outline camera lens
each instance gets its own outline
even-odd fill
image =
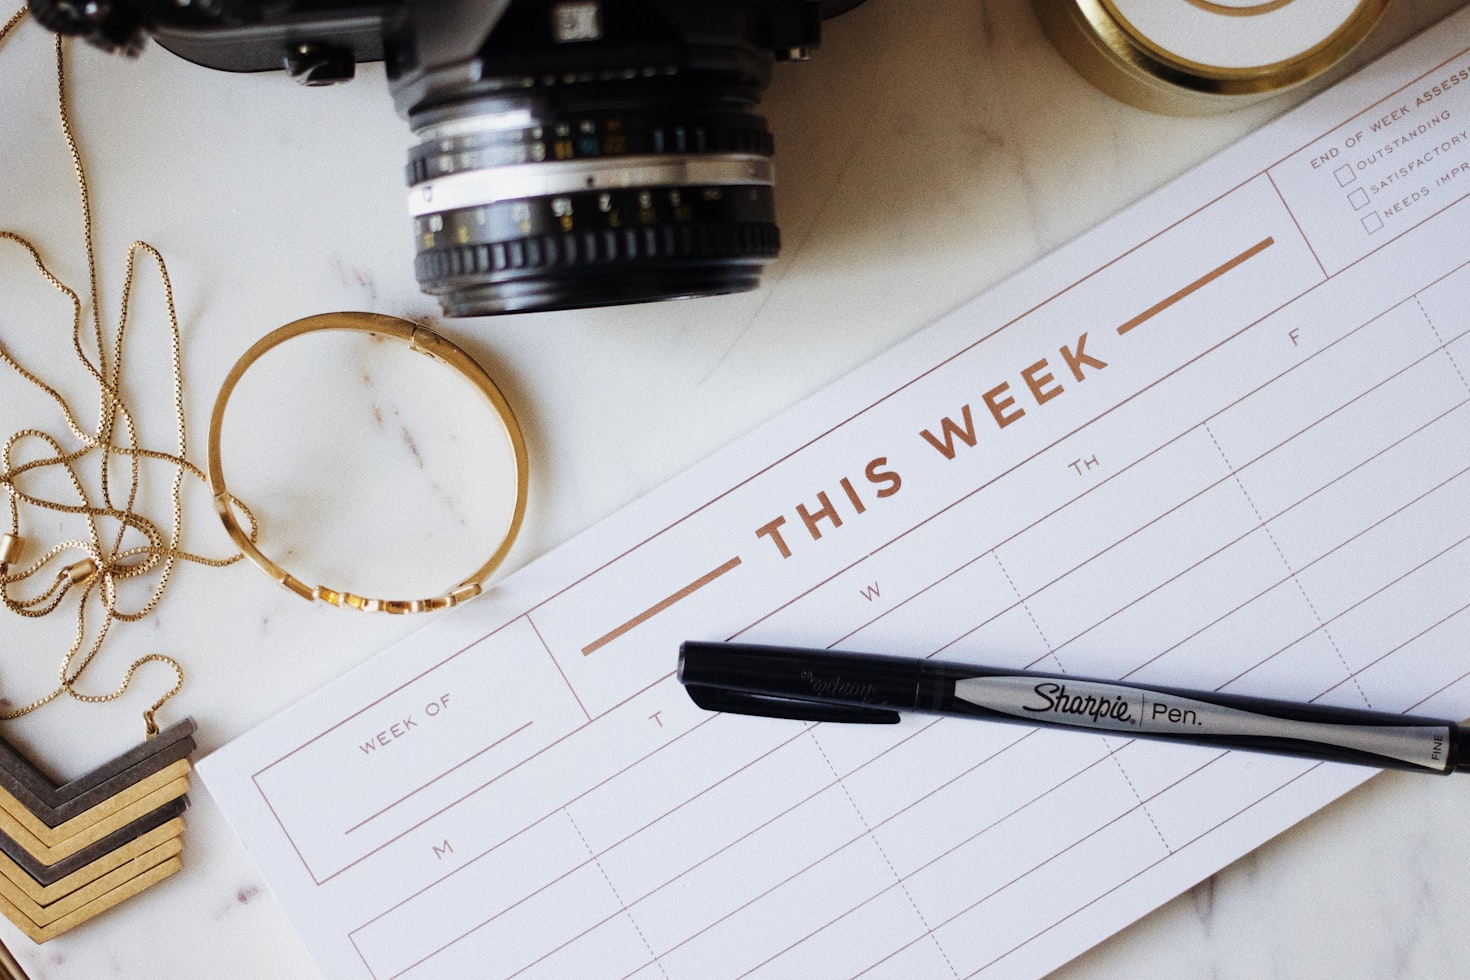
[[[741,89],[683,77],[674,70],[642,69],[632,78],[566,80],[572,84],[552,86],[537,78],[531,93],[487,95],[414,113],[411,121],[420,143],[410,153],[408,179],[417,246],[416,272],[423,290],[438,296],[447,315],[460,316],[571,308],[734,292],[755,288],[762,269],[779,251],[779,235],[774,219],[771,136]]]

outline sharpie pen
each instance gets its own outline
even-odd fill
[[[878,655],[743,644],[688,641],[680,646],[678,677],[695,703],[708,710],[813,721],[896,724],[900,712],[917,712],[1123,735],[1374,766],[1445,774],[1470,769],[1470,741],[1456,722],[1370,711],[1026,671]]]

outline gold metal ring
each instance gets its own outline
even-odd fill
[[[528,456],[521,429],[505,397],[483,368],[461,348],[423,326],[395,317],[361,312],[340,312],[310,316],[287,324],[266,335],[248,349],[229,372],[216,399],[209,427],[207,470],[215,507],[232,541],[253,562],[283,586],[307,599],[365,611],[399,614],[440,610],[465,601],[483,591],[483,584],[506,557],[520,529],[526,508],[528,481]],[[220,439],[226,405],[242,375],[265,353],[284,342],[307,333],[328,330],[357,331],[402,340],[414,350],[457,370],[483,394],[501,421],[514,453],[516,474],[516,497],[511,517],[501,543],[485,563],[442,595],[425,599],[403,600],[372,599],[324,586],[308,586],[261,552],[239,524],[222,473]]]
[[[1327,72],[1363,40],[1384,12],[1388,0],[1355,0],[1346,16],[1325,37],[1279,60],[1243,65],[1206,64],[1172,49],[1166,41],[1148,35],[1124,15],[1116,0],[1033,0],[1033,5],[1048,37],[1068,62],[1093,85],[1117,99],[1154,112],[1177,115],[1192,115],[1232,110],[1273,95]],[[1291,0],[1274,0],[1240,7],[1198,0],[1189,0],[1185,6],[1228,19],[1247,20],[1273,14],[1293,5]]]

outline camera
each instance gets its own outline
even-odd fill
[[[349,81],[358,62],[383,61],[394,103],[418,139],[406,167],[418,282],[451,317],[566,309],[752,290],[780,247],[773,198],[772,135],[756,109],[777,61],[803,59],[819,43],[822,21],[857,6],[863,0],[402,0],[376,3],[353,0],[31,0],[31,14],[54,32],[82,37],[107,50],[136,53],[147,39],[198,65],[237,73],[284,69],[307,86]]]

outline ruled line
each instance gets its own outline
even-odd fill
[[[1185,286],[1158,303],[1116,328],[1118,334],[1123,335],[1234,269],[1274,244],[1274,238],[1269,236],[1236,256]]]
[[[500,738],[493,741],[483,748],[364,819],[357,824],[346,829],[343,833],[347,835],[355,832],[449,775],[529,728],[534,722],[528,721]]]
[[[736,556],[682,588],[586,646],[581,651],[584,656],[590,655],[609,643],[618,638],[718,579],[741,564],[741,559]]]

